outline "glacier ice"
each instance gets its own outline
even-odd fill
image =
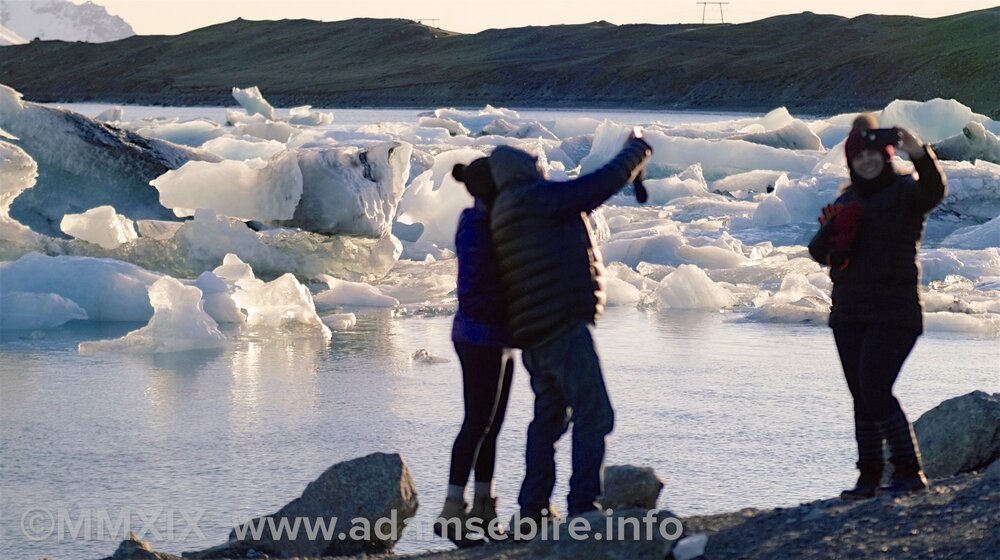
[[[965,125],[960,133],[943,139],[933,144],[933,148],[939,158],[949,160],[974,162],[978,160],[984,160],[991,163],[1000,164],[1000,137],[989,130],[980,122],[973,121]]]
[[[281,224],[321,233],[336,233],[377,238],[388,235],[409,174],[412,146],[405,142],[386,142],[362,148],[348,148],[321,146],[301,148],[298,152],[298,162],[302,175],[302,195],[293,215]]]
[[[74,302],[85,311],[88,319],[98,321],[147,321],[152,315],[147,288],[162,277],[136,266],[119,260],[68,256],[47,256],[36,253],[29,253],[14,261],[0,264],[1,292],[53,294]]]
[[[286,220],[292,218],[303,194],[303,178],[295,151],[284,151],[276,154],[268,160],[205,162],[188,162],[178,169],[169,171],[149,183],[159,191],[161,205],[173,209],[177,216],[192,216],[195,209],[211,209],[224,215],[250,220]]]
[[[293,125],[316,126],[323,126],[332,124],[334,120],[334,116],[332,112],[315,111],[311,110],[311,106],[307,105],[303,106],[295,107],[289,110],[288,122]]]
[[[712,281],[704,271],[695,265],[684,264],[669,274],[660,282],[660,286],[655,292],[661,308],[684,309],[700,309],[717,310],[735,305],[738,301],[726,288]]]
[[[138,239],[134,222],[116,213],[112,206],[101,206],[89,210],[81,214],[67,214],[63,216],[59,228],[66,234],[78,239],[96,244],[106,249],[114,249],[120,245]]]
[[[415,179],[404,193],[398,208],[398,221],[410,224],[421,223],[424,227],[420,240],[427,242],[436,243],[442,246],[453,247],[459,213],[464,209],[472,206],[473,198],[468,192],[463,184],[455,180],[450,173],[455,164],[467,164],[484,155],[480,150],[468,149],[458,149],[439,154],[435,159],[433,167]]]
[[[256,85],[251,87],[242,89],[237,87],[233,87],[232,94],[235,100],[246,110],[249,115],[259,114],[267,119],[272,121],[276,120],[275,110],[264,98],[261,92]]]
[[[116,128],[72,112],[23,101],[21,94],[5,85],[0,85],[0,127],[19,138],[20,146],[38,164],[38,179],[35,187],[20,194],[10,206],[10,215],[19,222],[38,232],[61,237],[58,224],[66,213],[79,213],[98,206],[112,205],[118,213],[132,219],[173,219],[171,212],[159,204],[156,190],[147,185],[150,180],[191,160],[217,161],[218,157],[206,152],[143,137],[128,131]]]
[[[992,247],[1000,247],[1000,214],[997,217],[981,225],[962,228],[951,233],[945,239],[941,241],[941,246],[963,249],[986,249]]]
[[[195,286],[186,286],[176,279],[163,276],[149,287],[148,298],[154,312],[146,326],[131,332],[118,339],[79,343],[79,351],[83,353],[104,352],[149,353],[161,353],[219,348],[225,344],[227,338],[219,331],[217,322],[202,308],[202,291]]]
[[[242,160],[261,159],[266,160],[287,148],[283,143],[272,140],[263,140],[249,136],[240,137],[222,136],[205,142],[201,147],[207,151],[229,160]]]
[[[36,330],[54,328],[73,320],[84,320],[88,318],[86,311],[73,301],[54,293],[18,292],[2,290],[0,294],[0,330]]]
[[[400,302],[395,298],[384,294],[376,287],[366,283],[345,281],[328,275],[321,275],[318,279],[326,284],[327,289],[314,295],[315,305],[320,309],[331,309],[342,306],[373,307],[386,307],[390,308],[398,306]]]
[[[206,119],[197,119],[189,121],[141,127],[135,131],[146,138],[153,138],[191,147],[199,147],[209,141],[225,135],[226,133],[221,126],[214,122]]]

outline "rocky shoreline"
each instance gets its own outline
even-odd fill
[[[833,558],[882,559],[991,559],[1000,548],[1000,394],[977,391],[945,401],[919,418],[914,428],[924,449],[925,465],[933,484],[928,491],[906,495],[880,495],[873,499],[852,502],[836,498],[820,500],[789,508],[757,509],[679,519],[684,529],[669,536],[651,530],[638,539],[608,538],[602,513],[585,516],[590,522],[586,539],[568,539],[565,524],[558,529],[560,538],[538,538],[522,544],[498,543],[467,549],[407,555],[412,560],[531,560],[553,558],[565,559],[678,560],[762,560],[776,558],[818,559]],[[391,512],[403,512],[394,520],[397,528],[417,511],[417,492],[412,476],[400,455],[379,453],[331,466],[298,497],[276,513],[259,519],[356,515],[376,519],[388,518]],[[401,557],[391,554],[397,537],[368,536],[368,540],[305,539],[283,540],[241,538],[232,533],[228,542],[202,551],[185,552],[180,556],[156,551],[138,538],[128,538],[108,560],[208,560],[226,558],[272,558],[382,560]],[[653,509],[663,484],[652,469],[629,466],[608,467],[603,505],[613,510],[613,519],[637,520],[649,515],[657,524],[675,519],[669,511]]]

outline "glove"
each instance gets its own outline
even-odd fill
[[[834,231],[830,238],[830,250],[827,256],[827,264],[832,267],[836,267],[842,271],[850,265],[850,258],[860,226],[863,210],[862,206],[858,201],[846,204],[827,205],[818,219],[821,225],[829,224]]]

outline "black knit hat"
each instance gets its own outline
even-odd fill
[[[493,180],[488,157],[480,157],[468,165],[458,164],[453,167],[452,176],[458,181],[464,183],[471,196],[482,200],[487,203],[492,203],[497,194],[497,188]]]

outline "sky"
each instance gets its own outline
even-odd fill
[[[327,21],[364,17],[416,19],[444,29],[466,33],[474,33],[485,29],[589,22],[603,20],[616,24],[633,23],[701,23],[704,11],[708,22],[719,22],[719,6],[713,5],[704,8],[695,1],[681,0],[334,0],[91,0],[129,23],[138,34],[176,34],[241,17],[254,20],[296,19],[300,18]],[[733,0],[721,7],[725,22],[742,23],[777,15],[808,11],[850,17],[871,13],[937,17],[992,7],[998,5],[998,0],[920,0],[901,2],[863,0],[813,1],[769,0]]]

